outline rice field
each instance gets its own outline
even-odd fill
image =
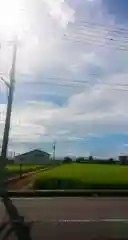
[[[72,164],[67,164],[59,166],[56,167],[45,172],[39,174],[35,180],[33,187],[36,189],[97,189],[120,189],[124,189],[128,188],[128,166],[113,165],[91,164],[74,163]]]

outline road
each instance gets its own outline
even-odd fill
[[[111,239],[107,237],[122,237],[126,237],[128,240],[128,198],[32,198],[28,199],[12,199],[18,208],[20,213],[26,217],[26,221],[35,221],[35,224],[33,228],[32,233],[33,239],[59,239],[63,240],[74,239]],[[0,205],[0,216],[4,216],[4,208],[1,202]]]

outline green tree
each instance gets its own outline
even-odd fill
[[[110,164],[115,164],[115,162],[113,158],[110,158],[109,161]]]
[[[84,162],[85,161],[84,157],[78,157],[76,160],[77,163]]]
[[[65,157],[63,161],[63,163],[72,163],[72,159],[69,157]]]
[[[93,156],[89,156],[89,160],[90,162],[93,161]]]

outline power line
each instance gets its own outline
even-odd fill
[[[123,51],[127,52],[128,51],[128,47],[127,49],[126,46],[122,45],[115,45],[109,44],[109,45],[107,44],[112,42],[109,42],[113,40],[110,39],[108,43],[107,42],[103,42],[99,39],[97,39],[93,37],[93,38],[86,36],[85,35],[84,39],[82,38],[78,38],[78,35],[77,38],[70,37],[70,35],[68,38],[68,35],[64,35],[63,40],[72,41],[76,43],[81,43],[85,44],[85,43],[93,45],[98,45],[100,47],[105,47],[103,48],[110,47],[111,47],[116,50]]]
[[[123,87],[128,87],[128,83],[127,84],[123,84],[117,83],[114,84],[110,83],[100,83],[96,82],[94,83],[87,81],[76,80],[74,80],[78,82],[75,83],[73,80],[69,79],[71,80],[66,79],[66,83],[68,80],[70,84],[66,85],[68,84],[61,84],[57,83],[54,81],[44,81],[36,82],[36,84],[50,85],[51,87],[51,84],[56,87],[67,88],[72,88],[76,87],[78,88],[82,88],[87,85],[90,87],[96,87],[94,86],[100,87],[105,86],[110,88],[107,90],[119,91],[123,91],[127,92],[128,90],[128,88],[126,89],[127,88],[120,88]],[[55,80],[58,78],[49,78]],[[62,81],[63,77],[62,79],[60,77],[61,82]],[[119,87],[117,88],[114,87]],[[47,79],[49,79],[48,77]]]
[[[59,83],[54,82],[57,81],[55,80],[62,81],[70,83],[74,83],[83,84],[85,85],[88,84],[92,86],[92,82],[88,80],[74,79],[70,78],[56,77],[45,77],[45,82],[42,78],[42,81],[33,82],[29,82],[30,84],[34,83],[33,84],[37,83],[35,84],[41,84],[48,83],[48,84],[50,83],[54,83],[58,85]],[[127,86],[128,88],[128,83],[107,83],[95,82],[95,84],[103,86],[103,85],[106,86],[118,86],[125,87]],[[67,86],[69,86],[65,84],[65,83],[63,84]],[[25,84],[27,83],[26,81]],[[92,75],[94,75],[93,73]],[[75,87],[75,84],[74,85]]]
[[[110,45],[108,46],[116,47],[118,51],[119,50],[123,50],[127,51],[128,49],[128,48],[126,48],[128,44],[128,34],[127,37],[122,35],[124,34],[122,32],[118,37],[112,34],[113,33],[115,33],[112,28],[106,28],[106,26],[97,24],[93,25],[94,23],[93,24],[89,22],[85,22],[86,26],[77,25],[76,24],[71,25],[70,31],[65,33],[63,37],[63,39],[71,40],[77,42],[87,42],[95,44],[102,45],[105,47],[106,47],[109,42]],[[77,32],[72,30],[78,26],[78,28]],[[91,27],[88,30],[87,26]],[[119,33],[119,29],[116,29],[118,32]],[[127,35],[128,33],[128,29],[124,29],[127,30]],[[92,28],[92,26],[94,27],[95,25],[95,28]],[[82,31],[81,31],[81,27],[82,27]],[[78,31],[78,30],[80,29],[80,31]]]
[[[128,89],[119,89],[111,88],[108,90],[113,91],[119,91],[128,92]]]
[[[66,38],[63,40],[72,41],[76,43],[81,43],[85,44],[85,43],[89,45],[98,45],[99,47],[103,47],[104,48],[108,47],[108,46],[113,48],[115,50],[119,51],[123,51],[127,52],[128,50],[127,48],[118,48],[114,46],[105,44],[104,42],[104,44],[99,42],[94,41],[96,42],[93,41],[95,40],[87,39],[84,41],[80,39]]]
[[[94,34],[98,34],[99,37],[99,34],[102,34],[106,36],[112,36],[114,39],[114,37],[118,37],[119,38],[120,36],[120,40],[122,37],[124,40],[128,40],[128,34],[127,32],[127,36],[121,33],[115,34],[115,32],[106,30],[107,29],[93,28],[91,26],[91,28],[80,26],[79,27],[73,26],[70,30],[70,32],[74,32],[78,34],[78,33],[80,34],[84,34],[84,33],[88,34],[92,33]]]
[[[99,33],[105,35],[105,36],[107,35],[115,37],[117,36],[118,38],[120,37],[124,39],[127,39],[128,41],[128,35],[127,36],[125,34],[121,33],[118,34],[114,32],[111,30],[111,31],[105,28],[104,29],[97,27],[99,28],[92,28],[92,25],[91,27],[89,26],[90,27],[84,26],[86,27],[81,26],[77,27],[79,26],[76,27],[75,23],[74,25],[71,25],[73,26],[68,28],[69,30],[67,31],[71,32],[82,33],[86,32],[84,33],[88,34],[86,33],[91,33],[91,31],[94,35],[94,33],[99,35]],[[128,34],[128,31],[127,33]]]
[[[109,34],[108,34],[104,36],[103,37],[102,33],[100,37],[99,33],[89,32],[84,32],[86,33],[80,32],[69,32],[68,34],[68,32],[64,34],[64,36],[75,37],[79,38],[78,37],[84,38],[83,39],[88,37],[89,38],[93,38],[95,40],[102,41],[100,40],[105,40],[110,42],[114,44],[116,43],[123,44],[128,44],[128,38],[118,38]]]
[[[89,26],[94,27],[98,27],[102,29],[105,29],[106,30],[115,32],[128,33],[128,28],[125,28],[118,25],[114,26],[115,27],[108,25],[103,24],[99,23],[101,24],[94,22],[84,21],[80,21],[76,23],[71,25],[72,26],[79,26],[77,27],[81,26],[83,27],[87,26],[91,27]]]

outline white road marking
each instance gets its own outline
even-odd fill
[[[72,224],[75,223],[73,224],[89,223],[100,223],[98,224],[103,223],[128,223],[128,219],[80,219],[82,220],[76,219],[59,219],[43,220],[25,219],[25,222],[31,222],[36,224],[37,223],[55,223],[59,224],[57,223],[64,224],[68,223]]]
[[[29,198],[25,197],[17,198],[19,197],[14,197],[10,199],[13,201],[14,200],[18,201],[16,200],[20,201],[25,200],[36,200],[34,201],[43,200],[50,200],[55,198],[53,197],[49,198],[51,197],[43,197],[39,198],[31,197],[32,198],[28,197]],[[1,201],[1,197],[0,199]],[[2,204],[3,204],[3,203],[2,202]]]
[[[128,219],[100,219],[102,220],[98,219],[80,219],[82,220],[76,219],[69,220],[67,219],[59,219],[43,220],[29,219],[25,219],[25,222],[36,224],[37,223],[60,223],[64,224],[69,223],[79,224],[84,223],[128,223]]]
[[[117,218],[119,219],[61,219],[55,220],[57,219],[47,221],[49,222],[53,222],[68,223],[88,223],[95,222],[99,223],[106,222],[110,223],[114,222],[112,223],[119,222],[128,223],[128,219],[123,219]]]

